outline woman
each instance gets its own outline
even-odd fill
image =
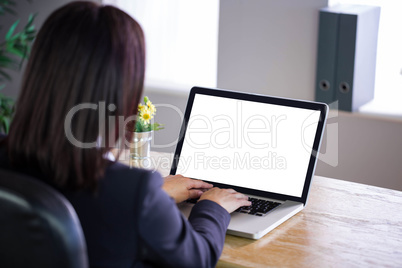
[[[1,166],[30,174],[60,190],[70,201],[78,214],[85,235],[91,267],[130,267],[146,265],[180,267],[214,267],[222,251],[226,231],[230,218],[230,213],[239,207],[250,205],[246,197],[232,190],[214,188],[209,184],[179,176],[169,177],[164,181],[159,174],[139,169],[131,169],[121,164],[107,160],[105,156],[119,139],[123,139],[124,131],[113,124],[119,117],[127,118],[135,114],[143,88],[145,58],[143,33],[137,22],[119,9],[109,6],[100,6],[90,2],[73,2],[55,11],[46,21],[38,34],[27,66],[15,116],[8,137],[2,141],[0,160]],[[181,215],[175,204],[191,197],[200,200],[194,207],[188,221]],[[75,115],[67,119],[73,109]]]

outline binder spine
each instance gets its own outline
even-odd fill
[[[328,12],[322,9],[319,14],[319,23],[318,46],[316,74],[315,97],[316,101],[323,102],[329,104],[335,101],[336,95],[335,80],[337,61],[337,54],[339,18],[340,16],[338,13]]]
[[[341,14],[339,18],[338,48],[337,66],[335,72],[336,76],[335,80],[336,86],[336,99],[339,101],[338,106],[339,110],[352,111],[353,109],[354,80],[355,68],[356,42],[356,35],[358,19],[357,15],[345,14]]]

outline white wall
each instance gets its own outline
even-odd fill
[[[252,0],[221,0],[220,11],[218,62],[218,87],[223,88],[279,96],[314,100],[314,86],[318,23],[318,9],[327,5],[328,0]]]
[[[343,112],[335,113],[329,117],[319,158],[317,165],[316,174],[329,177],[388,188],[394,189],[402,191],[402,119],[388,119],[364,114]]]

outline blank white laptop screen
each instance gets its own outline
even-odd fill
[[[177,169],[177,173],[188,177],[252,189],[297,197],[301,198],[312,151],[313,144],[321,112],[305,109],[220,97],[200,94],[196,94],[191,111]]]

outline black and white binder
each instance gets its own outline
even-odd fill
[[[316,100],[329,103],[338,101],[338,109],[348,111],[354,111],[364,104],[373,99],[374,95],[377,42],[380,11],[380,7],[373,6],[353,5],[339,5],[337,6],[324,8],[320,10],[320,21],[318,45],[317,67],[316,78]]]

